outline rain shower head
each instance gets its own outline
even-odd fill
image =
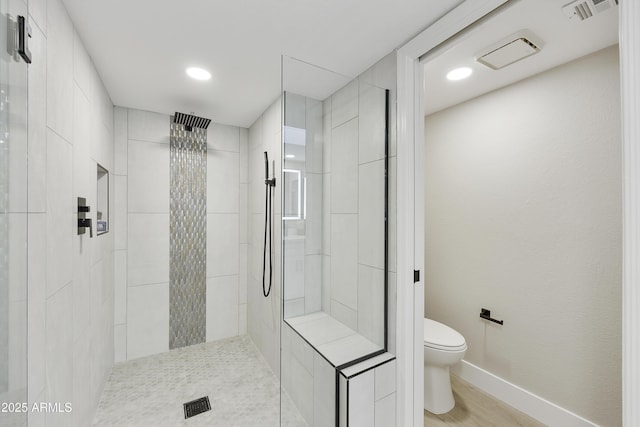
[[[206,130],[211,122],[211,120],[206,118],[198,117],[193,115],[176,112],[174,116],[174,123],[184,125],[187,131],[191,131],[195,127],[200,128]]]

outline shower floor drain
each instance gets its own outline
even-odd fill
[[[185,419],[189,418],[207,411],[211,410],[211,407],[208,396],[203,397],[183,404],[184,408]]]

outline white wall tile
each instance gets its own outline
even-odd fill
[[[282,121],[281,114],[281,107],[282,105],[280,97],[268,107],[264,114],[263,124],[262,128],[264,141],[268,141],[273,135],[281,132]],[[267,149],[270,148],[267,144]]]
[[[385,99],[386,95],[385,90],[366,83],[360,79],[359,86],[359,162],[361,164],[370,162],[376,160],[384,159],[385,153],[385,144],[386,124],[385,115],[386,111],[385,104]]]
[[[114,363],[122,362],[127,360],[126,348],[127,324],[120,324],[114,326]]]
[[[323,102],[323,142],[322,146],[323,154],[323,173],[331,173],[331,154],[332,132],[333,127],[332,124],[332,116],[331,105],[332,107],[331,96]]]
[[[240,127],[212,123],[207,130],[207,150],[216,150],[229,151],[239,153],[240,149]]]
[[[313,376],[314,372],[314,355],[315,351],[309,344],[296,333],[291,335],[291,351],[293,356],[307,372]]]
[[[239,147],[239,160],[240,182],[245,184],[249,183],[249,174],[248,169],[249,163],[249,138],[248,129],[244,128],[239,129],[240,134]]]
[[[29,13],[32,19],[31,23],[34,23],[43,34],[46,34],[47,23],[46,20],[46,0],[29,0]],[[35,44],[37,43],[34,41],[30,44],[30,48],[33,54],[35,49],[32,47],[32,43]],[[33,55],[33,58],[37,57],[44,58],[43,56],[39,56]],[[32,35],[35,28],[32,24]]]
[[[370,370],[349,380],[349,427],[370,427],[375,425],[374,376],[374,371]]]
[[[323,173],[323,106],[322,102],[310,98],[306,98],[306,147],[305,164],[307,173]]]
[[[302,366],[298,360],[295,357],[291,359],[291,397],[298,410],[308,424],[312,426],[313,422],[314,399],[313,392],[314,390],[313,385],[314,383],[312,375]]]
[[[323,190],[322,201],[322,252],[326,255],[330,255],[331,245],[331,174],[326,172],[323,176],[322,192]]]
[[[331,209],[332,213],[357,213],[358,205],[358,120],[354,119],[333,129],[331,156]]]
[[[92,390],[91,383],[94,365],[92,354],[92,339],[86,339],[92,336],[90,332],[74,340],[72,351],[73,369],[72,377],[73,383],[73,412],[71,413],[73,420],[73,426],[86,425],[91,422],[93,415],[93,395],[88,391]],[[76,323],[75,317],[73,322]]]
[[[128,228],[128,177],[126,176],[114,175],[114,200],[110,207],[111,227],[110,231],[114,232],[114,250],[127,250]]]
[[[158,113],[134,109],[128,109],[128,139],[131,140],[151,142],[162,143],[168,145],[170,140],[170,116]]]
[[[285,99],[285,117],[284,122],[285,126],[301,129],[306,129],[306,116],[305,112],[306,108],[306,97],[291,92],[287,92]]]
[[[396,352],[396,327],[397,321],[396,300],[397,296],[396,287],[396,273],[390,272],[388,275],[388,294],[387,298],[388,302],[388,323],[387,327],[388,339],[388,352],[395,354]]]
[[[353,309],[357,309],[357,283],[358,277],[357,246],[358,222],[357,215],[339,214],[332,214],[332,228],[331,251],[332,255],[331,264],[331,298]]]
[[[388,234],[388,265],[389,271],[396,272],[396,256],[397,224],[397,192],[396,188],[397,182],[397,170],[396,157],[389,157],[389,177],[388,222],[389,227]]]
[[[285,255],[284,266],[285,271],[284,280],[284,292],[285,300],[290,300],[300,298],[304,298],[306,289],[305,274],[306,265],[305,262],[304,248],[305,240],[299,237],[291,237],[284,240],[284,251]],[[261,241],[260,247],[261,249],[263,244]],[[268,266],[268,256],[266,262]]]
[[[129,140],[128,149],[128,212],[143,213],[169,213],[170,183],[170,149],[168,144],[164,144],[134,140]]]
[[[17,213],[15,214],[8,214],[8,273],[9,283],[8,294],[10,302],[17,301],[22,301],[27,299],[27,282],[28,278],[27,265],[27,247],[28,227],[26,214]]]
[[[331,309],[330,305],[331,297],[331,257],[324,255],[322,259],[322,310],[329,313]]]
[[[115,272],[114,289],[114,307],[115,305],[114,320],[114,324],[122,324],[126,323],[127,288],[127,250],[116,250],[114,253],[114,268]]]
[[[371,267],[359,264],[358,291],[358,308],[357,313],[358,323],[358,332],[364,336],[382,347],[384,343],[384,270]],[[393,301],[389,300],[389,305],[393,305]]]
[[[207,213],[239,213],[239,193],[240,189],[239,180],[239,154],[235,152],[222,151],[209,149],[207,152],[207,180],[206,184],[207,194]]]
[[[330,307],[330,313],[332,317],[354,330],[358,330],[358,311],[350,308],[346,306],[335,300],[331,300]]]
[[[102,123],[97,124],[98,120],[95,116],[93,122],[94,123],[93,130],[94,136],[91,140],[91,156],[100,164],[112,174],[114,169],[114,150],[113,143],[114,139],[112,125],[108,127]]]
[[[74,341],[78,340],[91,335],[92,317],[94,306],[92,287],[101,285],[101,280],[96,283],[92,283],[92,266],[89,260],[88,254],[83,255],[77,253],[74,260],[75,265],[72,284],[73,312],[74,325],[73,330]]]
[[[123,107],[114,107],[114,173],[117,175],[127,175],[128,167],[128,109]]]
[[[47,299],[46,308],[46,375],[47,379],[46,392],[46,400],[50,402],[71,402],[73,398],[72,392],[73,386],[73,360],[72,356],[73,340],[72,336],[73,330],[72,287],[70,283]],[[62,426],[68,425],[69,415],[52,413],[47,415],[47,425]]]
[[[8,378],[9,390],[23,390],[21,394],[26,398],[27,376],[27,336],[27,301],[25,299],[18,301],[10,301],[8,308]],[[26,289],[26,276],[23,285]]]
[[[30,43],[30,48],[34,58],[43,58],[39,61],[35,61],[29,65],[28,82],[29,86],[28,95],[28,206],[29,212],[46,212],[46,182],[47,146],[46,142],[47,134],[47,121],[47,104],[46,97],[47,93],[46,82],[47,78],[46,67],[46,40],[44,34],[35,25],[32,29],[32,39]],[[41,0],[32,10],[37,9],[37,13],[42,15],[44,20],[44,4]]]
[[[305,313],[310,313],[320,311],[322,307],[322,297],[321,293],[322,289],[322,255],[308,255],[304,257],[304,285],[305,307]]]
[[[394,392],[384,398],[375,402],[375,418],[374,427],[396,427],[396,396]]]
[[[43,412],[29,411],[28,416],[28,427],[46,427],[46,417],[47,413]],[[29,397],[29,406],[33,405],[33,403],[38,402],[46,402],[46,393],[43,389],[41,392],[36,395],[33,398]]]
[[[341,375],[339,377],[339,409],[338,407],[339,415],[339,427],[347,427],[347,379]]]
[[[307,173],[305,178],[306,186],[306,210],[305,233],[305,254],[309,255],[314,254],[322,254],[322,249],[323,239],[322,230],[323,220],[322,216],[323,208],[322,204],[323,190],[323,174]]]
[[[47,123],[49,127],[65,139],[70,142],[72,137],[73,80],[73,28],[72,23],[63,5],[61,0],[47,0]]]
[[[285,299],[284,304],[284,317],[287,318],[300,316],[305,314],[305,300],[304,296],[299,298],[291,299]]]
[[[72,174],[73,178],[73,185],[72,192],[79,197],[86,197],[88,205],[95,208],[91,211],[95,211],[96,195],[97,190],[96,177],[96,166],[91,157],[91,147],[92,131],[90,102],[75,82],[73,88],[73,139],[75,143],[72,148],[73,168]],[[91,216],[95,222],[95,218],[91,212],[88,216]]]
[[[73,76],[76,83],[88,99],[92,101],[97,97],[94,94],[93,75],[92,77],[93,66],[90,58],[75,28],[73,33]]]
[[[359,231],[358,235],[359,241],[358,249],[359,263],[378,268],[384,268],[384,259],[385,227],[384,218],[385,212],[384,201],[385,197],[384,186],[384,161],[380,160],[359,166],[359,224]]]
[[[239,249],[239,304],[247,304],[247,295],[248,273],[248,252],[249,248],[247,244],[240,244]]]
[[[331,97],[332,105],[332,125],[334,128],[352,119],[358,115],[358,80],[354,79]]]
[[[26,213],[28,208],[27,204],[28,200],[27,194],[28,174],[27,168],[28,152],[26,141],[28,141],[23,130],[20,135],[18,132],[12,134],[10,129],[8,143],[8,178],[6,182],[8,185],[8,196],[8,207],[7,211],[11,213]],[[26,100],[24,97],[20,100],[24,104]],[[27,124],[23,121],[23,126]],[[25,129],[21,125],[20,129]]]
[[[239,327],[238,288],[238,275],[215,277],[207,279],[206,302],[206,337],[207,341],[212,341],[238,335]]]
[[[248,227],[249,225],[248,220],[249,216],[248,197],[248,192],[249,184],[240,184],[239,197],[239,239],[240,243],[249,243],[248,238]]]
[[[127,359],[129,360],[169,350],[169,283],[164,283],[150,285],[129,287],[128,292],[127,325]]]
[[[375,380],[375,400],[377,401],[395,392],[396,390],[396,360],[392,360],[378,367],[374,370]]]
[[[167,282],[169,278],[169,214],[129,214],[128,218],[129,226],[128,251],[128,285],[133,286],[145,284]]]
[[[207,277],[212,277],[232,275],[238,275],[239,269],[239,247],[238,243],[239,239],[239,214],[207,214]]]
[[[45,214],[28,214],[28,264],[29,268],[28,277],[28,350],[28,390],[30,402],[43,392],[46,383],[45,370],[46,344],[46,221]]]
[[[72,280],[72,258],[73,240],[76,235],[76,230],[74,202],[72,191],[72,147],[53,131],[49,130],[47,134],[47,281],[47,293],[48,297]]]
[[[239,306],[238,325],[238,333],[239,335],[243,335],[247,333],[247,311],[248,307],[247,304],[240,304]]]
[[[313,354],[314,370],[313,374],[314,382],[314,427],[335,427],[335,411],[337,410],[335,403],[335,371],[333,367],[316,352],[314,350]]]

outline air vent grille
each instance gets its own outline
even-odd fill
[[[567,4],[562,8],[566,16],[570,19],[574,19],[576,18],[583,21],[592,17],[609,9],[613,6],[618,4],[618,0],[576,0]]]

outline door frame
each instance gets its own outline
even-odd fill
[[[397,284],[397,426],[423,426],[423,327],[424,305],[424,239],[414,237],[424,235],[424,143],[423,69],[419,58],[510,0],[466,0],[397,50],[397,213],[397,253],[398,261]],[[623,186],[623,217],[622,350],[623,366],[622,373],[623,427],[640,426],[640,406],[633,403],[640,401],[640,338],[640,283],[640,121],[635,120],[640,114],[640,29],[635,24],[640,21],[640,2],[622,0],[619,9]],[[421,272],[419,280],[414,283],[414,269]]]

